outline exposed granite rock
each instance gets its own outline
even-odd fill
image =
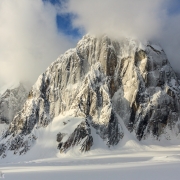
[[[91,135],[91,130],[89,125],[87,121],[84,121],[80,123],[74,131],[69,137],[67,140],[68,141],[62,142],[63,137],[61,140],[58,146],[58,147],[60,150],[60,152],[64,152],[68,150],[71,147],[73,147],[77,145],[81,144],[81,149],[80,147],[81,152],[89,151],[91,147],[93,144],[93,137]]]

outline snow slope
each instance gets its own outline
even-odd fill
[[[78,155],[63,155],[59,158],[55,158],[41,159],[30,161],[21,161],[14,163],[0,163],[0,171],[4,173],[5,179],[12,180],[16,179],[21,180],[32,180],[30,179],[47,180],[51,179],[54,180],[58,179],[71,180],[79,180],[83,179],[90,180],[108,180],[112,179],[133,180],[168,180],[170,179],[175,180],[179,180],[180,155],[179,150],[180,146],[162,147],[155,146],[151,147],[150,145],[149,150],[136,149],[123,149],[120,151],[106,151],[93,153],[89,153]]]
[[[107,146],[105,140],[103,141],[96,132],[95,130],[91,132],[94,138],[93,144],[91,150],[91,151],[82,154],[80,150],[83,142],[81,142],[76,146],[70,148],[66,151],[61,153],[58,147],[59,142],[57,140],[57,135],[60,131],[64,136],[63,141],[66,141],[70,135],[74,130],[77,126],[79,124],[84,121],[84,117],[75,117],[71,116],[73,112],[73,110],[63,115],[60,115],[53,120],[46,128],[41,127],[33,130],[31,135],[27,139],[33,138],[32,137],[32,133],[37,141],[32,141],[31,150],[26,152],[26,154],[21,154],[14,152],[10,151],[6,154],[7,158],[1,159],[1,163],[15,162],[16,163],[20,161],[31,161],[39,159],[55,158],[74,157],[92,156],[100,156],[103,154],[107,154],[111,155],[120,153],[143,152],[150,151],[155,150],[153,151],[165,150],[169,147],[174,147],[175,149],[179,147],[179,139],[174,139],[174,141],[170,141],[166,139],[162,140],[163,141],[158,142],[154,139],[149,140],[139,141],[135,138],[134,134],[129,132],[125,127],[125,125],[123,125],[125,136],[119,144],[115,146]],[[119,121],[122,122],[122,120],[119,116]]]

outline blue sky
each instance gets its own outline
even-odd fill
[[[172,0],[171,2],[171,6],[169,8],[169,12],[171,15],[178,14],[180,13],[180,0]]]
[[[79,29],[75,28],[72,27],[72,21],[71,21],[73,17],[73,14],[67,13],[68,14],[57,15],[56,20],[57,26],[59,31],[60,31],[69,36],[71,36],[76,39],[79,39],[82,35]],[[59,6],[61,6],[62,2],[66,0],[42,0],[45,2],[50,2],[54,5]]]
[[[68,14],[58,15],[57,14],[56,20],[57,26],[59,31],[60,31],[69,36],[69,35],[73,37],[78,39],[81,38],[82,34],[82,32],[77,28],[73,28],[72,26],[72,22],[73,14],[67,13]],[[169,15],[172,16],[179,14],[180,14],[180,0],[172,0],[168,2],[170,2],[167,10]],[[51,3],[56,6],[61,6],[62,2],[67,0],[41,0],[45,2],[47,2],[46,1]]]

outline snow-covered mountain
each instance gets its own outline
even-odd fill
[[[7,128],[10,123],[13,119],[16,113],[22,109],[23,105],[25,102],[28,95],[28,91],[30,90],[30,86],[26,83],[15,82],[7,84],[0,88],[0,136]]]
[[[110,147],[119,144],[126,135],[127,130],[139,141],[148,139],[163,140],[163,139],[170,140],[178,137],[180,130],[179,112],[180,90],[179,83],[176,75],[167,59],[166,55],[162,48],[158,45],[150,42],[142,43],[136,40],[128,39],[115,40],[106,36],[96,37],[89,35],[85,35],[78,43],[76,48],[68,50],[49,66],[45,73],[40,76],[30,92],[26,101],[21,111],[17,113],[3,137],[0,146],[0,156],[5,157],[8,151],[20,154],[26,153],[36,141],[39,137],[39,133],[42,129],[48,129],[53,122],[56,116],[69,114],[68,118],[59,118],[56,129],[53,136],[47,136],[52,138],[49,142],[54,142],[54,145],[62,152],[66,152],[73,147],[77,147],[82,151],[88,151],[93,147],[95,148],[97,137],[104,146]]]

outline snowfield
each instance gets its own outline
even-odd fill
[[[38,138],[32,148],[24,155],[16,155],[9,153],[6,158],[0,160],[0,172],[4,174],[5,179],[28,180],[36,179],[41,180],[57,179],[68,180],[79,180],[83,179],[90,180],[112,180],[116,179],[125,180],[179,180],[180,154],[180,145],[177,145],[179,140],[175,142],[171,141],[165,141],[158,142],[154,140],[139,141],[135,139],[133,135],[124,127],[125,135],[119,145],[109,148],[105,144],[99,136],[94,140],[94,144],[90,152],[80,153],[78,146],[73,148],[64,154],[60,154],[57,148],[58,143],[55,141],[57,133],[61,132],[69,134],[83,119],[79,118],[75,118],[67,115],[63,116],[61,115],[53,120],[53,122],[46,128],[41,128],[33,132]],[[154,143],[162,145],[161,146],[153,145]],[[91,132],[95,135],[97,133]]]
[[[180,146],[163,147],[153,146],[149,146],[149,150],[142,150],[137,148],[129,150],[125,148],[119,151],[114,150],[104,151],[96,151],[90,153],[86,153],[81,155],[69,154],[59,156],[55,158],[41,159],[29,161],[24,161],[12,163],[4,163],[0,164],[0,171],[5,174],[5,179],[13,179],[19,180],[23,179],[29,180],[33,179],[44,180],[54,179],[71,180],[79,180],[83,179],[90,180],[111,180],[115,179],[130,180],[168,180],[170,179],[175,180],[179,180],[180,154]]]

